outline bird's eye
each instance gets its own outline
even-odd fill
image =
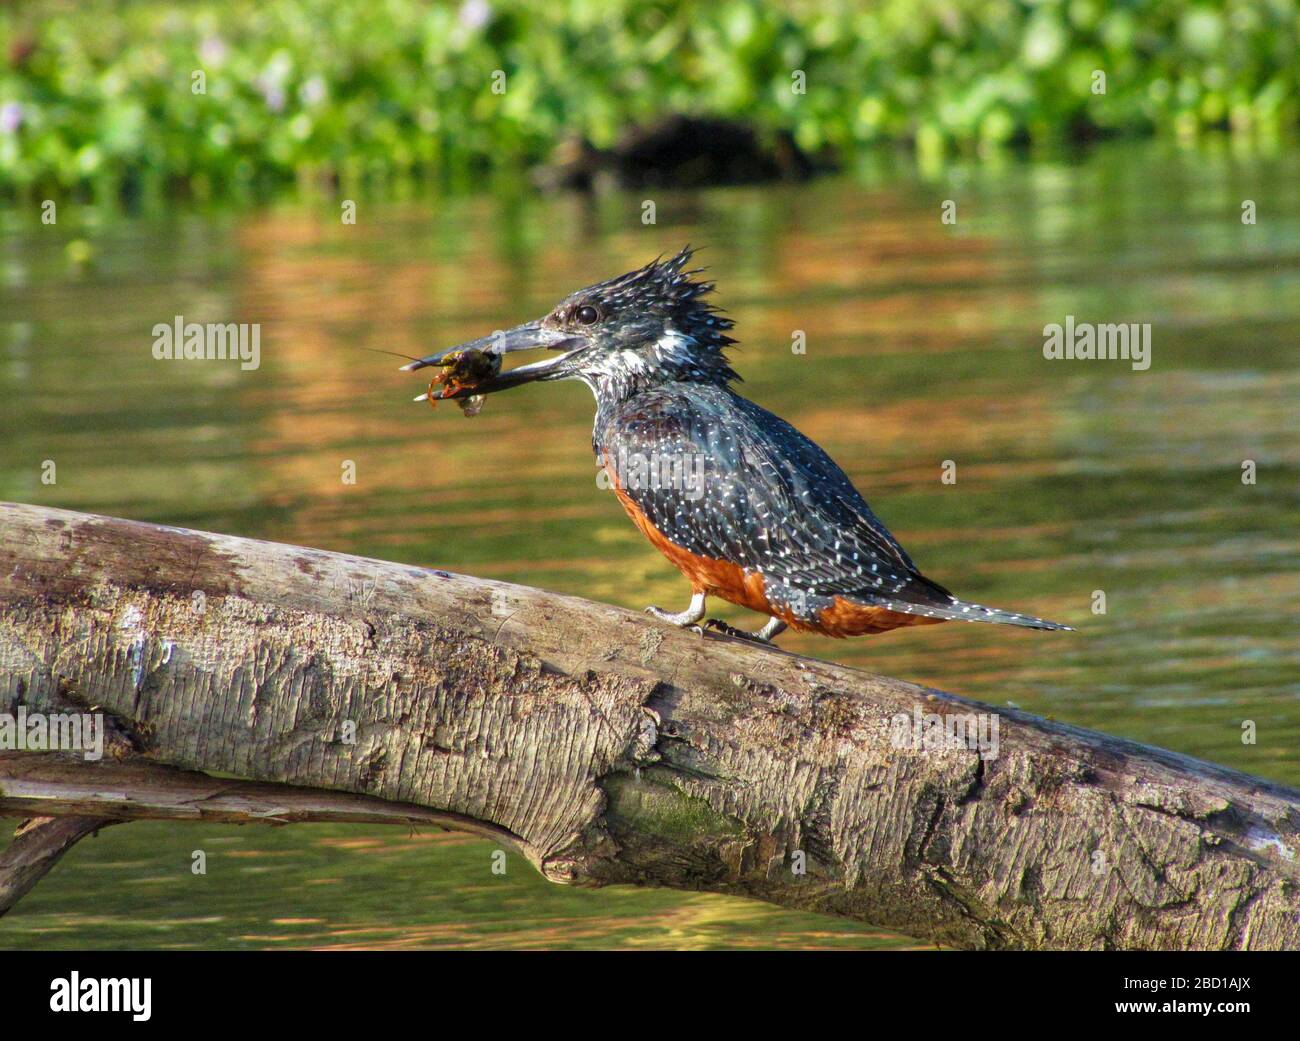
[[[578,307],[575,313],[576,320],[582,324],[587,325],[593,324],[599,320],[600,314],[596,307],[589,305],[585,305]]]

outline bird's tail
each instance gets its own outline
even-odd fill
[[[949,603],[907,605],[895,602],[894,609],[903,612],[944,619],[1014,625],[1039,630],[1074,631],[1073,627],[1029,615],[989,607],[952,598]]]
[[[920,574],[914,574],[904,587],[896,591],[893,597],[886,597],[874,592],[852,598],[859,602],[925,618],[1005,624],[1047,631],[1074,631],[1073,627],[1037,617],[990,607],[958,599],[945,587]]]

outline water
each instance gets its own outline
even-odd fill
[[[1078,160],[988,163],[930,178],[890,167],[798,186],[656,195],[658,225],[641,225],[641,197],[485,197],[361,205],[356,226],[341,225],[335,202],[283,204],[255,214],[183,213],[122,219],[63,210],[56,228],[8,215],[0,262],[0,497],[361,553],[541,586],[627,606],[684,606],[689,589],[594,482],[590,394],[580,385],[533,386],[492,399],[477,419],[409,402],[423,383],[362,346],[419,355],[543,313],[562,295],[688,242],[699,244],[737,328],[744,393],[796,423],[843,465],[925,572],[965,597],[1075,623],[1079,634],[1048,634],[979,626],[936,626],[846,642],[787,634],[782,646],[1187,752],[1294,785],[1300,782],[1298,475],[1300,290],[1300,150],[1243,156],[1212,145],[1192,154],[1153,144],[1104,147]],[[324,826],[266,829],[150,823],[111,828],[81,846],[0,925],[1,946],[907,946],[912,942],[865,927],[707,895],[635,890],[571,891],[542,882],[517,858],[502,877],[489,873],[491,845],[459,836]],[[151,328],[180,314],[189,320],[261,322],[261,368],[154,361]],[[1043,359],[1043,327],[1071,314],[1079,321],[1152,323],[1153,365]],[[208,852],[208,874],[190,874],[192,850]],[[1242,224],[1242,200],[1255,201],[1259,223]],[[1258,743],[1242,744],[1242,720],[1255,721]],[[957,202],[957,225],[939,220],[946,199]],[[57,484],[41,483],[42,461],[56,462]],[[806,332],[807,354],[791,353],[793,330]],[[1255,461],[1258,483],[1242,484],[1243,461]],[[956,463],[956,484],[940,482],[943,461]],[[356,485],[340,480],[345,459],[356,463]],[[1105,591],[1106,614],[1091,611],[1096,590]]]

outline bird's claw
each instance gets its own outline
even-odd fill
[[[682,629],[698,634],[703,636],[703,629],[691,620],[689,613],[678,614],[655,606],[649,606],[645,608],[645,613],[649,614],[658,619]]]
[[[714,630],[735,638],[764,645],[771,645],[772,641],[762,636],[758,633],[739,629],[720,619],[708,619],[705,623],[705,628]]]

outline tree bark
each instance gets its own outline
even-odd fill
[[[0,916],[2,916],[46,874],[77,841],[114,822],[102,818],[76,816],[30,818],[19,827],[12,842],[0,854]]]
[[[735,894],[851,918],[953,946],[972,948],[1236,949],[1300,947],[1300,792],[1186,756],[728,638],[673,630],[644,615],[524,587],[304,548],[14,504],[0,504],[0,712],[104,711],[116,728],[104,763],[25,752],[0,760],[0,813],[205,819],[202,806],[254,819],[363,796],[354,813],[397,802],[389,817],[467,828],[513,844],[550,880],[587,885],[630,883]],[[969,718],[996,728],[996,750],[918,742],[910,721],[927,716],[940,726]],[[231,774],[251,785],[187,775],[166,781],[158,766]],[[136,768],[134,796],[110,778]]]

